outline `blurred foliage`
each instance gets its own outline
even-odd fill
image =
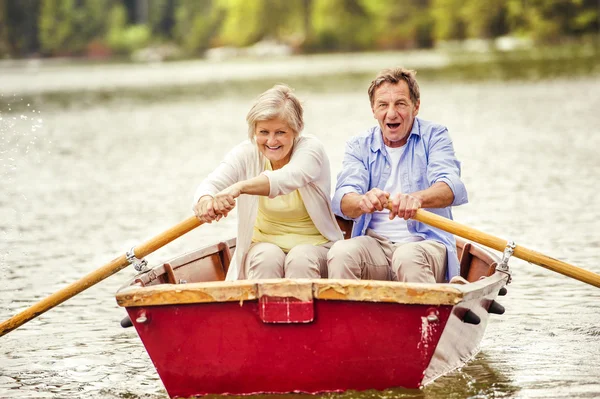
[[[434,38],[437,40],[455,40],[479,38],[487,39],[496,37],[510,33],[507,23],[507,8],[513,0],[433,0],[431,9],[434,28]],[[516,0],[520,2],[523,0]]]
[[[433,1],[429,0],[362,0],[369,13],[369,19],[376,22],[372,27],[374,38],[373,45],[377,48],[387,49],[432,47],[433,43],[434,12]]]
[[[512,29],[523,35],[531,35],[533,39],[540,41],[550,41],[557,40],[564,36],[576,36],[588,33],[600,34],[600,2],[596,0],[529,0],[525,1],[519,0],[506,0],[507,19]]]
[[[109,48],[118,54],[129,54],[137,49],[142,48],[149,43],[151,34],[149,25],[139,24],[127,25],[127,9],[121,4],[115,4],[110,11],[109,16],[108,30],[106,37],[106,42]]]
[[[174,38],[179,45],[190,55],[196,55],[210,47],[222,24],[226,10],[222,6],[218,0],[178,0],[173,10],[175,15],[174,34]]]
[[[148,17],[148,23],[151,35],[159,40],[168,40],[173,39],[175,23],[175,14],[174,16],[175,5],[173,1],[167,0],[153,0],[149,2]]]
[[[225,16],[220,32],[219,39],[220,44],[239,46],[247,46],[264,39],[281,39],[285,41],[294,40],[293,35],[303,30],[301,15],[304,11],[303,2],[299,0],[260,0],[256,1],[238,0],[222,0],[219,4]]]
[[[419,48],[431,47],[441,42],[451,42],[469,39],[492,39],[502,36],[511,36],[531,40],[535,43],[558,43],[571,38],[600,41],[600,0],[98,0],[0,0],[0,57],[55,56],[108,56],[112,54],[128,55],[144,47],[166,44],[182,49],[184,56],[198,56],[211,47],[229,46],[242,47],[268,40],[288,44],[295,52],[354,51]]]
[[[26,0],[18,1],[0,0],[0,56],[9,56],[16,57],[31,53],[36,53],[39,49],[38,15],[40,14],[40,0]]]
[[[85,51],[89,43],[105,32],[107,23],[104,13],[114,0],[101,0],[81,2],[76,0],[47,0],[40,2],[41,6],[38,18],[40,51],[44,54],[53,55],[66,55],[79,54]]]

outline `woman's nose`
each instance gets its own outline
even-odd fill
[[[277,141],[276,136],[273,134],[269,135],[269,136],[267,140],[267,145],[275,144]]]

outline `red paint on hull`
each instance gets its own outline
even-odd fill
[[[258,301],[234,302],[142,307],[131,307],[127,310],[171,398],[207,394],[231,394],[303,392],[314,393],[331,391],[379,389],[394,387],[420,388],[425,372],[452,310],[451,306],[412,305],[389,303],[314,300],[314,319],[311,323],[277,324],[266,323],[261,320]],[[429,323],[427,317],[433,308],[437,310],[439,321]],[[142,312],[146,314],[147,322],[138,324],[135,320]]]

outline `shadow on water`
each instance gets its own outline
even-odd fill
[[[361,72],[357,73],[347,72],[323,75],[295,76],[275,79],[268,77],[239,80],[203,82],[157,88],[150,84],[144,87],[116,88],[76,91],[53,91],[24,95],[3,95],[0,113],[22,112],[29,104],[46,109],[53,107],[79,109],[111,103],[156,103],[170,101],[195,99],[203,100],[235,95],[254,96],[270,87],[275,83],[284,82],[290,86],[317,93],[330,91],[334,86],[346,91],[364,91],[377,70],[395,65],[379,65],[373,67],[374,73]],[[450,55],[451,63],[442,67],[426,67],[418,68],[419,80],[440,80],[465,82],[523,80],[528,81],[581,76],[600,75],[600,51],[594,48],[562,48],[522,52],[455,53]],[[10,99],[13,99],[12,105],[6,106]]]
[[[243,396],[227,396],[227,398],[236,399],[252,398],[257,399],[424,399],[443,398],[450,399],[483,398],[509,397],[518,392],[519,388],[513,385],[510,379],[499,370],[493,367],[485,354],[480,353],[475,359],[462,369],[440,378],[423,389],[390,389],[382,391],[373,390],[361,391],[348,391],[341,393],[330,393],[318,395],[300,394],[292,394],[282,395],[278,394]],[[207,395],[205,399],[222,399],[224,396],[214,395]]]

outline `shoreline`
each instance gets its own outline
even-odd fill
[[[401,65],[418,71],[419,79],[424,81],[461,82],[502,82],[512,80],[533,81],[600,76],[600,54],[585,48],[554,48],[522,52],[447,52],[428,50],[368,53],[344,53],[262,58],[242,58],[223,61],[205,60],[174,61],[158,63],[115,63],[81,62],[25,60],[8,68],[0,68],[0,97],[7,101],[0,105],[0,113],[13,113],[26,109],[25,104],[31,103],[37,107],[74,107],[83,108],[113,102],[133,101],[154,102],[190,97],[213,98],[228,93],[239,95],[256,93],[283,81],[299,90],[327,91],[332,89],[351,90],[355,87],[364,87],[377,72],[386,67]]]

